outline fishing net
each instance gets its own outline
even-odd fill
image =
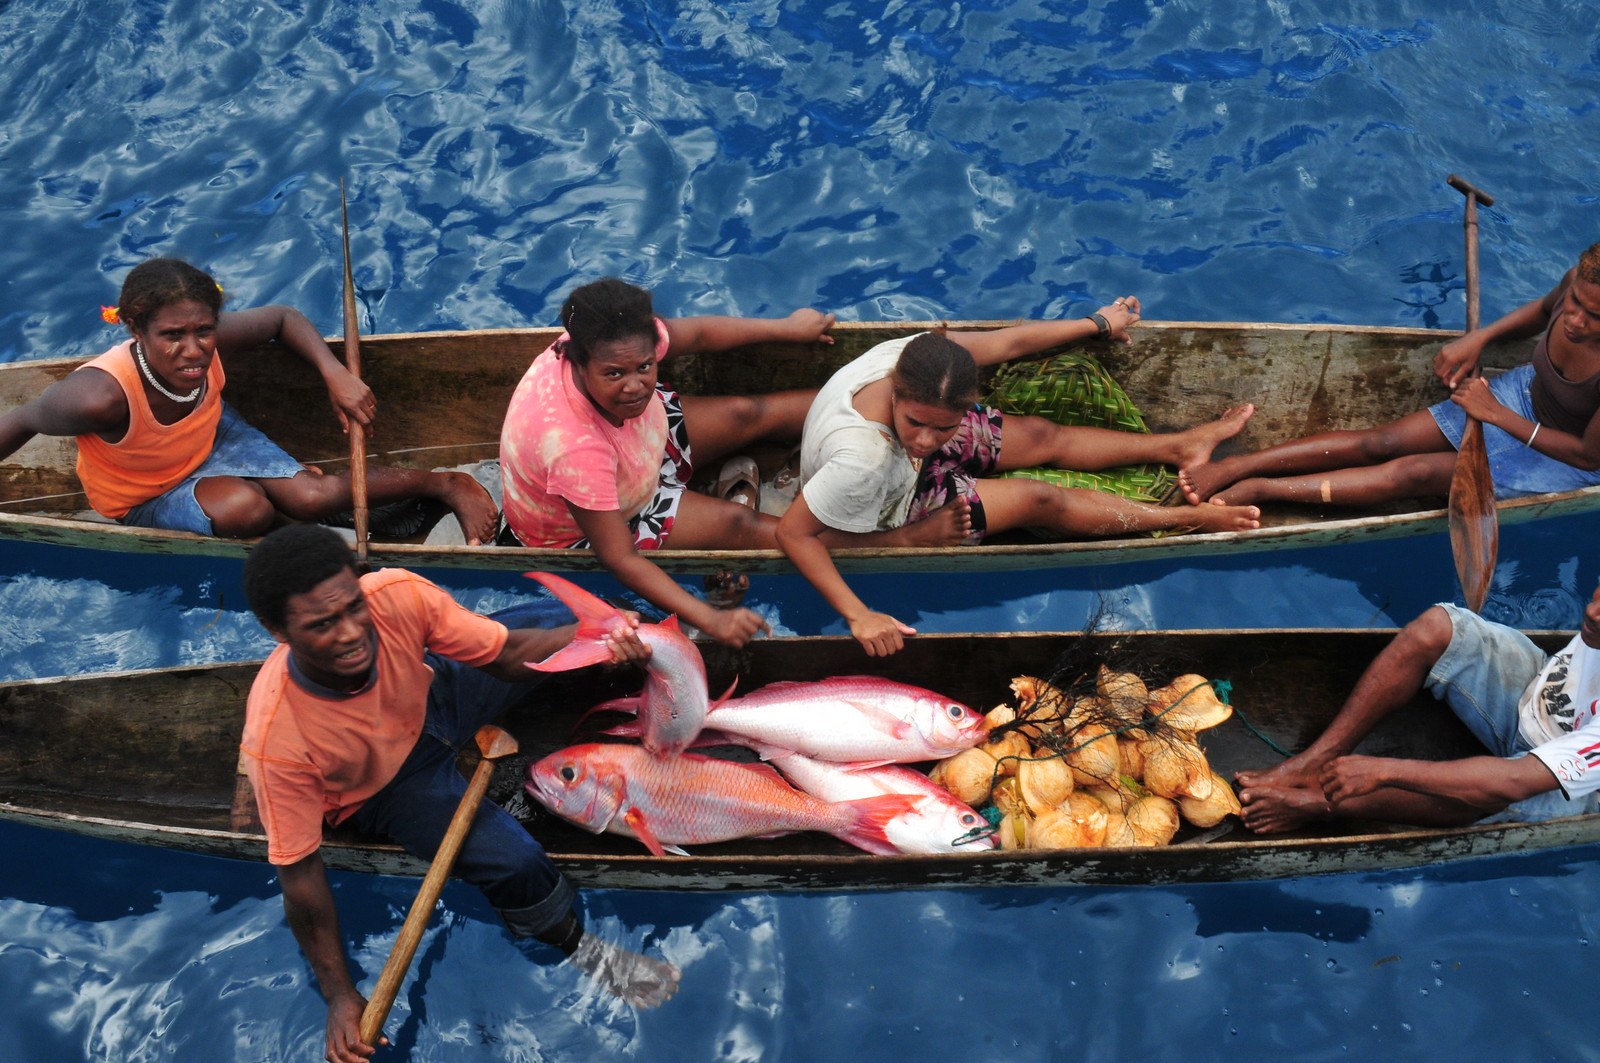
[[[1042,360],[1008,363],[996,372],[985,403],[1008,414],[1042,416],[1062,425],[1098,427],[1130,432],[1149,433],[1141,412],[1096,358],[1080,350],[1072,350]],[[1160,503],[1176,485],[1175,473],[1162,464],[1144,464],[1091,472],[1043,467],[1016,470],[1002,475],[1042,480],[1063,487],[1103,490],[1141,502]]]

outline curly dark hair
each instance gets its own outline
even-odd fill
[[[593,347],[599,343],[645,337],[653,350],[657,337],[651,292],[614,277],[606,277],[575,289],[569,296],[561,310],[561,321],[570,338],[561,353],[579,367],[587,364]]]
[[[214,313],[220,313],[223,300],[222,290],[210,275],[184,261],[173,258],[156,258],[145,261],[130,271],[122,286],[118,303],[118,319],[132,328],[142,332],[156,313],[167,306],[180,301],[193,300],[208,306]]]
[[[267,628],[280,631],[285,627],[288,598],[312,590],[326,580],[346,570],[360,574],[356,559],[342,537],[330,528],[314,524],[290,524],[275,530],[264,537],[250,550],[243,567],[243,583],[248,604],[259,621]]]
[[[1600,284],[1600,242],[1593,244],[1580,254],[1576,269],[1576,279],[1592,284]]]
[[[955,410],[965,410],[979,399],[980,387],[976,363],[967,349],[940,332],[928,332],[916,336],[904,347],[892,374],[894,395],[900,399]]]

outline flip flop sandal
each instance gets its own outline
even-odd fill
[[[755,460],[747,455],[737,455],[727,460],[720,470],[712,492],[716,497],[755,509],[759,508],[760,496],[760,482],[759,469]]]

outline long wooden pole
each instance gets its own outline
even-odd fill
[[[360,1036],[366,1044],[375,1045],[444,885],[488,786],[493,769],[493,761],[517,752],[517,742],[511,735],[498,727],[484,726],[474,736],[482,757],[476,768],[398,935],[361,1019]]]
[[[1491,584],[1498,553],[1498,526],[1493,485],[1481,423],[1468,414],[1451,484],[1447,514],[1453,558],[1466,605],[1475,612],[1481,609]],[[1464,219],[1467,316],[1466,328],[1469,333],[1479,327],[1478,225],[1476,205],[1492,206],[1494,199],[1453,173],[1446,181],[1465,196]]]
[[[357,559],[363,566],[367,563],[369,534],[366,464],[364,429],[352,419],[349,424],[351,466],[350,475]],[[340,186],[343,263],[344,352],[346,367],[353,376],[360,378],[359,321],[357,311],[350,254],[348,221],[344,182],[341,177]]]

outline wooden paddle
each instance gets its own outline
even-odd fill
[[[1450,487],[1448,506],[1448,526],[1454,562],[1466,605],[1475,612],[1480,611],[1488,592],[1496,564],[1498,545],[1498,527],[1493,486],[1481,422],[1468,415]],[[1479,327],[1479,298],[1477,244],[1477,203],[1492,207],[1494,199],[1453,173],[1446,182],[1465,195],[1464,215],[1467,301],[1466,328],[1469,333]]]
[[[367,563],[369,538],[366,463],[364,429],[352,419],[349,424],[351,464],[351,486],[357,561],[363,565]],[[359,380],[360,374],[359,328],[350,256],[348,222],[344,182],[341,177],[340,185],[343,252],[344,355],[348,371]]]
[[[482,755],[406,918],[361,1019],[360,1036],[366,1044],[375,1045],[436,903],[488,786],[494,761],[517,752],[518,744],[510,734],[496,726],[484,726],[477,731],[475,740]]]

